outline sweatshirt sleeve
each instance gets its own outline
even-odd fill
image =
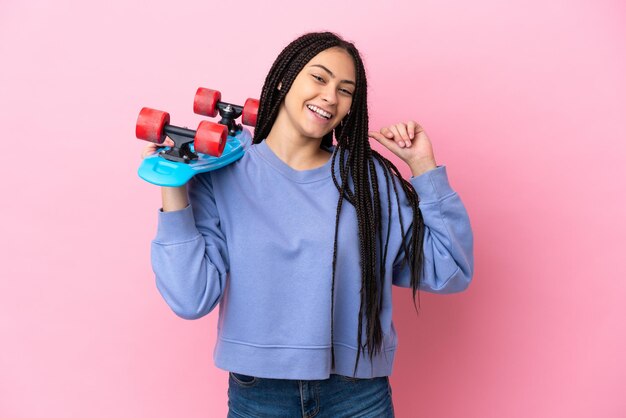
[[[151,244],[151,260],[158,290],[172,310],[179,316],[186,319],[197,319],[211,312],[220,300],[224,289],[229,268],[229,262],[225,237],[220,228],[220,219],[215,201],[210,176],[206,175],[195,175],[188,183],[187,187],[190,204],[182,210],[163,212],[162,208],[158,209],[158,224],[157,233]]]
[[[423,247],[424,255],[423,273],[421,277],[420,290],[443,294],[464,291],[472,280],[474,267],[473,250],[473,235],[468,214],[459,196],[450,186],[445,166],[439,166],[409,180],[418,194],[420,201],[419,205],[425,224]],[[393,275],[393,285],[410,288],[410,269],[401,246],[394,262]],[[407,249],[411,238],[412,228],[407,235],[407,231],[412,224],[412,211],[404,193],[400,193],[401,197],[403,221],[405,229]]]

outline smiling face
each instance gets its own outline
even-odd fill
[[[340,48],[334,47],[321,52],[310,60],[296,77],[281,106],[276,122],[283,123],[285,128],[293,133],[305,138],[320,139],[336,127],[346,115],[350,109],[355,88],[355,67],[353,59],[346,51]]]

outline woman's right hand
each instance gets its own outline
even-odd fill
[[[186,208],[189,204],[186,185],[176,187],[161,187],[162,193],[162,209],[164,212],[180,210]],[[141,158],[143,159],[157,152],[162,148],[166,146],[174,146],[174,142],[171,138],[166,137],[162,144],[150,143],[143,148],[141,154]]]
[[[158,144],[150,142],[150,143],[143,148],[141,154],[141,158],[143,159],[159,151],[159,149],[164,147],[167,146],[174,146],[174,141],[170,138],[168,137],[167,136],[162,144]]]

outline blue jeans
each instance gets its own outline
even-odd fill
[[[228,418],[253,418],[268,417],[305,418],[316,417],[321,418],[360,417],[365,418],[394,417],[391,386],[387,376],[368,379],[362,379],[332,374],[328,380],[299,380],[262,378],[229,372],[228,404],[229,408]]]

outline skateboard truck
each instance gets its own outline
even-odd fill
[[[242,115],[242,123],[249,126],[255,126],[256,122],[259,104],[259,100],[248,98],[243,106],[237,105],[221,101],[221,92],[201,87],[197,91],[195,96],[193,109],[194,113],[215,118],[219,112],[221,119],[218,123],[227,126],[229,135],[234,136],[243,129],[242,125],[234,121]]]
[[[241,124],[237,124],[235,121],[243,112],[243,107],[241,106],[223,102],[219,102],[217,105],[221,119],[218,123],[222,124],[228,127],[228,133],[230,136],[234,136],[243,128]]]
[[[165,133],[174,141],[174,145],[168,150],[162,150],[158,153],[164,158],[171,161],[182,162],[187,163],[198,158],[197,154],[191,150],[190,145],[193,141],[195,137],[195,131],[184,128],[169,125],[165,127]]]

